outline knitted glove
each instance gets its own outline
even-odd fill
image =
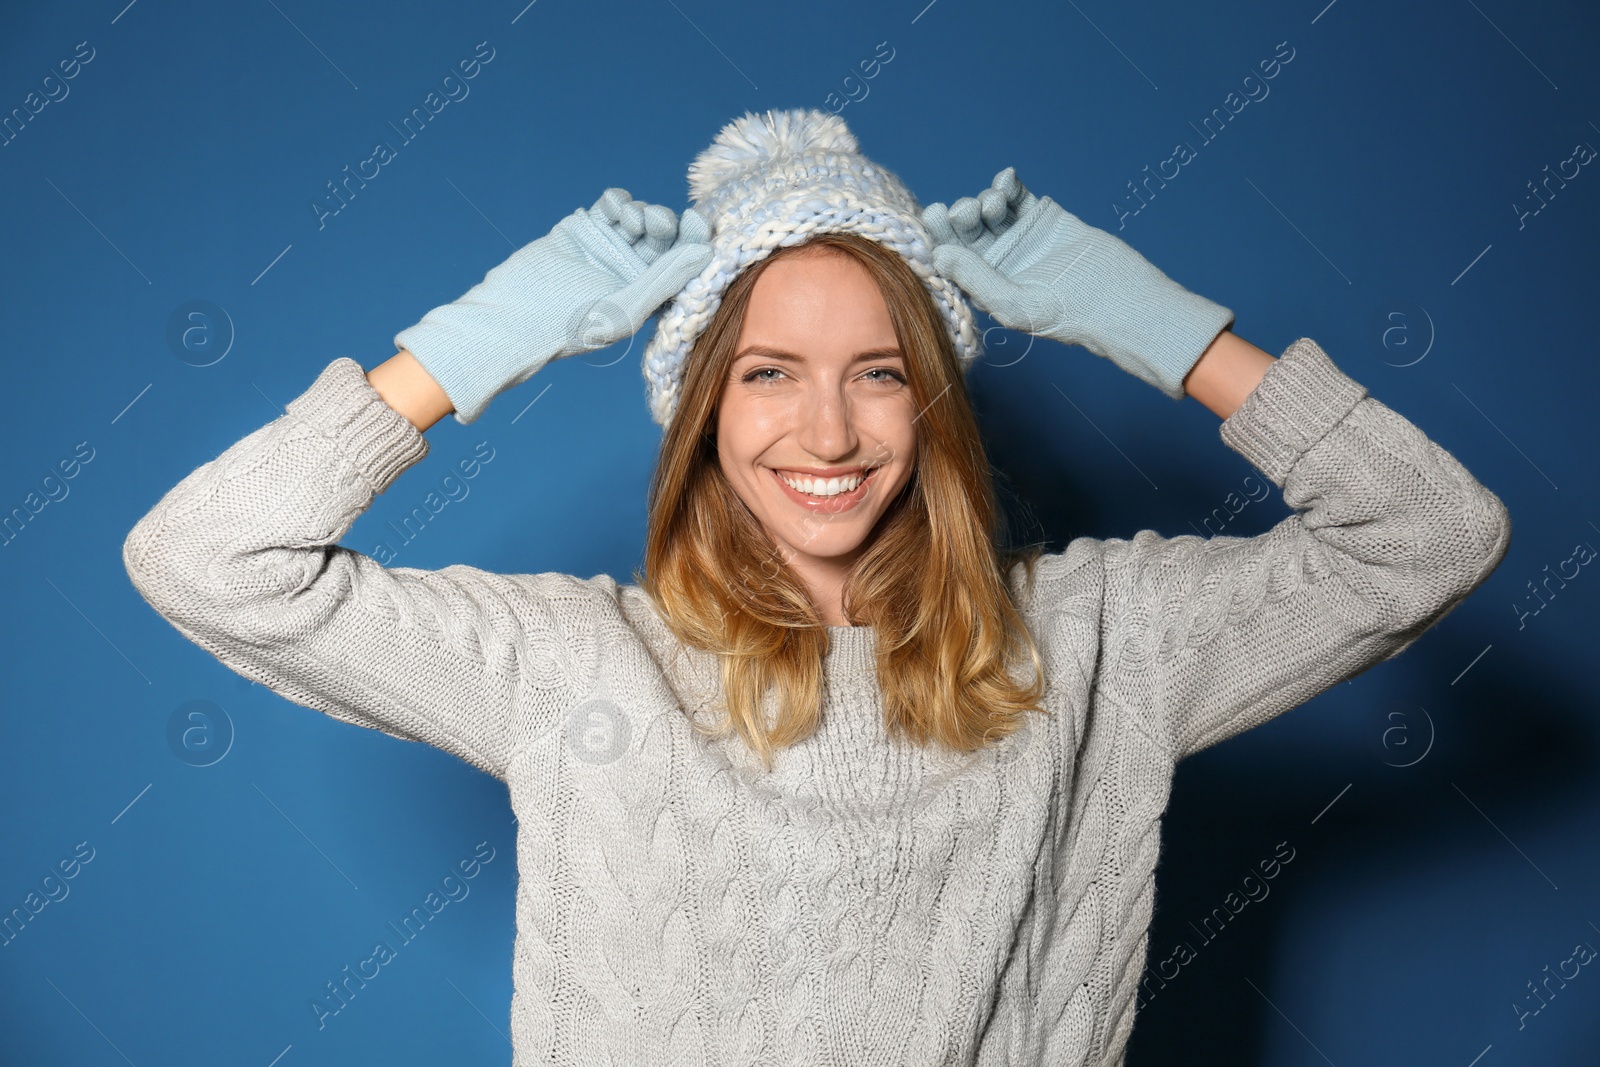
[[[653,313],[708,263],[712,255],[707,220],[691,208],[679,219],[670,209],[633,200],[625,190],[611,187],[589,210],[580,209],[560,221],[548,234],[520,248],[459,299],[429,311],[422,320],[394,336],[396,346],[410,351],[451,400],[457,421],[467,425],[476,420],[495,395],[527,380],[549,361],[600,348],[636,333]]]
[[[1182,381],[1219,333],[1233,322],[1233,311],[1181,287],[1116,236],[1087,224],[1047,197],[1036,197],[1021,184],[1013,168],[1006,168],[979,196],[962,198],[952,206],[931,203],[921,215],[935,240],[934,265],[1004,326],[1082,346],[1177,399],[1186,395]]]

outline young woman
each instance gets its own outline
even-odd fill
[[[130,533],[123,556],[135,586],[172,624],[236,671],[333,718],[439,746],[507,783],[519,830],[512,1029],[516,1063],[1121,1063],[1146,954],[1162,815],[1176,761],[1282,713],[1405,648],[1482,582],[1507,551],[1510,524],[1499,498],[1303,338],[1275,359],[1231,332],[1232,312],[1182,288],[1120,241],[1026,190],[1009,169],[978,196],[920,209],[896,177],[864,158],[838,116],[800,110],[743,116],[689,170],[694,207],[680,215],[613,189],[396,338],[399,354],[369,371],[335,359],[287,411],[178,483]],[[549,361],[626,338],[662,310],[644,360],[652,414],[666,429],[651,495],[644,571],[637,580],[388,567],[336,543],[358,516],[429,448],[422,433],[452,410],[463,423]],[[1176,398],[1191,395],[1222,417],[1220,437],[1279,487],[1295,513],[1259,537],[1075,539],[1058,555],[1006,550],[963,374],[979,350],[965,293],[1005,325],[1088,348]]]

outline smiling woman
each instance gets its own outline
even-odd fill
[[[813,733],[822,713],[817,665],[839,631],[867,627],[877,631],[886,726],[922,744],[933,739],[956,751],[972,751],[1011,733],[1040,698],[1039,684],[1019,685],[1007,672],[1008,661],[1038,655],[1001,577],[1019,560],[1037,558],[1040,547],[1011,553],[960,363],[936,303],[905,258],[874,240],[852,233],[827,232],[771,253],[734,279],[687,362],[681,399],[662,446],[652,490],[644,571],[634,576],[683,642],[720,652],[730,726],[764,757]],[[756,708],[770,686],[780,695],[781,714],[770,732]]]
[[[1111,1067],[1123,1063],[1149,945],[1163,817],[1178,760],[1270,720],[1406,648],[1481,583],[1507,551],[1506,508],[1441,448],[1348,376],[1308,337],[1273,358],[1226,330],[1233,312],[1182,287],[1113,236],[1025,189],[1008,167],[979,196],[920,208],[900,181],[863,156],[839,116],[798,110],[737,119],[689,169],[695,206],[679,214],[613,187],[394,338],[399,352],[371,371],[336,358],[285,412],[173,486],[126,537],[122,559],[137,590],[180,632],[244,676],[338,720],[440,747],[505,782],[516,819],[518,865],[511,1035],[516,1063],[1003,1063]],[[336,542],[429,449],[422,432],[450,412],[465,425],[548,363],[630,337],[661,311],[643,360],[652,416],[667,430],[650,490],[645,573],[634,586],[600,575],[390,567]],[[964,291],[1001,323],[1107,358],[1175,400],[1190,397],[1222,417],[1221,438],[1281,491],[1295,513],[1258,537],[1074,537],[1061,553],[1004,550],[988,464],[963,377],[981,351]]]

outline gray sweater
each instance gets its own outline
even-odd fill
[[[1506,553],[1510,523],[1502,502],[1414,426],[1340,371],[1311,339],[1296,340],[1219,430],[1222,439],[1279,487],[1294,513],[1258,537],[1080,538],[1041,560],[1031,592],[1016,569],[1009,579],[1047,668],[1046,711],[996,748],[965,756],[885,739],[870,627],[829,627],[823,727],[809,740],[779,753],[771,775],[736,740],[706,741],[685,720],[716,693],[716,657],[676,643],[641,590],[606,577],[387,567],[337,543],[373,499],[429,451],[426,438],[378,397],[353,359],[335,359],[286,411],[180,481],[130,532],[123,552],[136,589],[181,633],[242,675],[339,720],[440,747],[506,783],[518,824],[512,1029],[515,1064],[1120,1065],[1130,1033],[1146,954],[1163,813],[1177,760],[1277,716],[1407,647],[1480,584]]]

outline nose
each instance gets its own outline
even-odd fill
[[[798,412],[801,422],[798,440],[822,464],[841,461],[854,454],[858,446],[859,435],[854,424],[854,409],[842,382],[818,379],[808,390]]]

